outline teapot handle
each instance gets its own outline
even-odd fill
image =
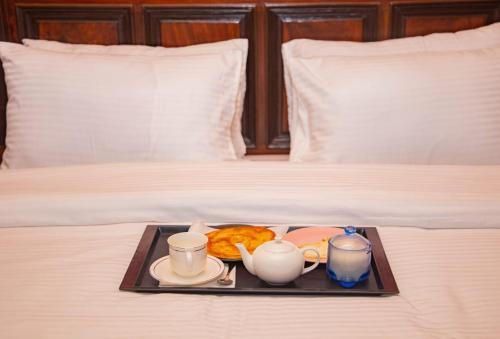
[[[316,268],[319,265],[320,261],[320,254],[317,248],[313,247],[305,247],[301,249],[302,256],[303,254],[308,251],[312,251],[316,253],[316,259],[314,264],[306,268],[305,266],[303,269],[301,275],[309,272]]]

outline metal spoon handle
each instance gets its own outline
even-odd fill
[[[224,285],[229,285],[233,283],[231,279],[229,278],[231,271],[229,264],[223,264],[225,265],[226,273],[223,278],[219,278],[217,281],[219,284]]]
[[[227,266],[227,272],[225,276],[224,275],[223,280],[226,280],[229,276],[231,272],[231,271],[228,264],[226,264]]]

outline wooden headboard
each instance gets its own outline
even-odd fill
[[[249,38],[250,44],[248,67],[248,84],[243,124],[244,134],[250,154],[287,153],[289,144],[286,101],[282,74],[280,43],[296,38],[309,38],[329,40],[371,41],[474,28],[500,21],[500,0],[436,1],[409,0],[395,1],[330,0],[318,2],[302,2],[277,0],[269,3],[261,0],[148,0],[2,0],[0,10],[0,40],[18,42],[23,38],[36,38],[75,43],[110,44],[134,44],[161,45],[169,47],[216,41],[239,37]],[[5,84],[0,71],[0,145],[4,145],[6,124],[5,114],[6,98]]]

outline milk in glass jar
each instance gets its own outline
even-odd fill
[[[327,273],[330,278],[338,283],[343,287],[347,288],[351,288],[360,282],[367,280],[370,273],[371,255],[372,246],[369,240],[368,240],[356,232],[356,228],[352,226],[345,227],[345,234],[336,236],[331,238],[328,243]]]

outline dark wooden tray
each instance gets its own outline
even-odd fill
[[[151,277],[149,273],[149,268],[152,263],[159,258],[168,255],[167,238],[174,233],[187,231],[188,226],[172,226],[148,225],[145,231],[120,286],[120,290],[142,292],[198,293],[211,294],[273,294],[296,295],[385,295],[398,294],[399,291],[376,228],[372,227],[358,228],[358,232],[371,241],[372,245],[372,271],[368,280],[350,289],[346,289],[341,287],[327,277],[325,264],[320,264],[315,270],[300,277],[290,284],[278,287],[269,285],[247,271],[242,262],[230,263],[230,267],[236,263],[236,288],[175,287],[158,287],[158,281]],[[300,227],[291,227],[290,230],[296,229]]]

